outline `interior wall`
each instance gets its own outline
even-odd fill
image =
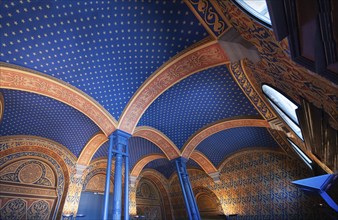
[[[237,215],[237,219],[311,219],[316,211],[313,208],[312,200],[308,197],[299,189],[292,185],[291,181],[304,178],[311,176],[311,172],[307,167],[279,152],[267,151],[244,151],[236,154],[224,162],[220,172],[221,183],[215,184],[213,180],[202,171],[196,170],[189,170],[189,177],[193,188],[203,187],[212,191],[218,198],[222,207],[223,214],[228,215]],[[173,176],[170,182],[171,197],[174,210],[175,219],[187,219],[186,215],[184,203],[181,193],[181,190],[177,176]]]
[[[15,160],[3,165],[0,170],[0,219],[6,220],[7,219],[19,219],[23,220],[28,219],[39,219],[43,220],[52,219],[55,215],[58,209],[57,204],[61,197],[57,194],[57,183],[58,179],[52,167],[45,161],[40,158],[21,157],[19,160]]]
[[[151,181],[146,179],[147,178],[142,178],[139,182],[137,187],[136,194],[136,204],[137,214],[143,216],[147,219],[151,220],[160,219],[165,219],[164,210],[161,194],[160,193],[156,186]]]

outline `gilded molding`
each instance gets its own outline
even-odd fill
[[[146,165],[150,162],[154,160],[162,158],[167,158],[164,155],[160,154],[152,154],[144,157],[137,162],[132,169],[130,176],[136,177],[137,178],[141,172],[145,165]]]
[[[80,155],[77,161],[77,164],[88,166],[89,165],[92,158],[95,154],[98,149],[108,140],[107,136],[103,133],[101,132],[99,132],[93,136],[82,150]]]
[[[221,11],[218,4],[213,0],[183,0],[195,15],[200,22],[205,28],[211,36],[216,39],[222,36],[224,32],[226,32],[231,26]]]
[[[229,70],[238,85],[249,100],[263,117],[268,120],[272,120],[272,119],[276,118],[275,114],[265,102],[261,95],[255,88],[255,87],[250,78],[252,77],[247,71],[251,70],[250,69],[250,68],[245,61],[246,60],[242,60],[239,62],[235,62],[230,64],[229,66]]]
[[[180,151],[177,147],[166,135],[154,128],[146,126],[141,126],[136,128],[134,133],[133,136],[137,137],[141,137],[150,141],[159,147],[163,152],[169,160],[171,160],[180,156]]]
[[[219,121],[213,124],[201,129],[194,134],[184,145],[181,155],[182,157],[189,158],[195,149],[203,140],[216,133],[223,130],[240,127],[264,127],[269,128],[269,124],[266,120],[250,117],[243,118],[235,117],[236,118],[232,118],[224,120]]]
[[[155,99],[172,86],[187,77],[193,74],[212,67],[228,63],[229,61],[228,57],[220,45],[215,41],[211,41],[197,46],[193,45],[191,50],[187,50],[183,52],[178,56],[173,58],[167,63],[160,68],[147,79],[134,95],[124,110],[120,118],[118,128],[128,133],[133,134],[135,127],[142,115],[145,111]]]
[[[5,108],[4,103],[4,98],[1,92],[0,93],[0,122],[1,122],[4,112],[4,106]]]
[[[47,75],[30,70],[7,64],[0,62],[0,88],[25,91],[49,97],[62,102],[78,110],[90,118],[94,123],[98,125],[106,135],[110,134],[117,128],[117,121],[97,102],[80,90],[66,83]]]
[[[36,188],[29,186],[21,186],[23,185],[18,186],[11,184],[0,183],[0,194],[9,193],[14,194],[18,194],[18,193],[26,195],[37,196],[35,195],[42,196],[56,198],[57,196],[55,189],[41,188]]]
[[[46,149],[46,152],[51,152],[55,153],[63,158],[68,167],[74,167],[76,163],[76,157],[69,149],[62,145],[58,143],[48,139],[36,136],[18,135],[14,136],[6,136],[0,137],[0,152],[2,152],[9,149],[14,149],[20,147],[24,147],[29,150],[31,146],[32,147],[36,146],[38,147],[42,147]]]
[[[205,155],[199,151],[195,150],[191,153],[190,158],[191,159],[195,161],[195,162],[199,164],[202,169],[208,174],[210,174],[214,173],[218,171],[215,167]]]

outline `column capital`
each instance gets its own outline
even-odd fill
[[[113,138],[115,144],[121,144],[126,145],[128,144],[128,140],[132,135],[128,133],[118,129],[114,131],[110,136],[110,138]]]

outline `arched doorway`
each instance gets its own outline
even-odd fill
[[[221,205],[218,198],[217,197],[212,191],[206,188],[202,187],[198,187],[193,190],[195,195],[200,214],[203,219],[224,219],[224,213],[223,213]]]
[[[143,216],[146,218],[144,219],[154,220],[165,219],[165,215],[163,205],[163,200],[159,190],[154,183],[150,180],[146,178],[141,178],[141,179],[138,184],[136,191],[136,205],[137,213],[139,216]]]

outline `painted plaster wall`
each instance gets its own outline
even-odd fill
[[[221,170],[220,175],[221,183],[215,184],[204,172],[197,170],[189,170],[189,176],[193,188],[204,187],[213,191],[218,198],[225,215],[238,214],[238,219],[311,219],[316,214],[311,200],[297,188],[290,183],[294,180],[308,177],[312,174],[305,166],[289,158],[284,154],[272,152],[241,152],[224,162],[224,166]],[[176,175],[171,180],[170,189],[170,193],[174,210],[175,219],[186,219],[185,209],[180,187]]]

